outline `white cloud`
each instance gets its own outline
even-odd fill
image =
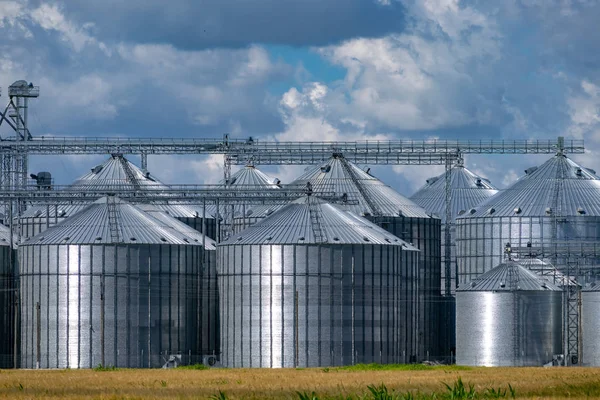
[[[94,25],[90,23],[83,24],[81,27],[66,18],[57,4],[49,4],[43,3],[38,8],[31,10],[30,15],[33,21],[46,30],[59,32],[63,40],[71,45],[74,50],[78,52],[82,51],[87,45],[97,45],[100,49],[108,54],[110,53],[107,47],[104,43],[98,41],[88,33],[86,28],[89,28]]]

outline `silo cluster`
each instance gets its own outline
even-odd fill
[[[219,285],[221,314],[222,362],[227,367],[307,367],[346,365],[361,363],[394,363],[414,361],[418,350],[417,323],[418,307],[418,250],[412,246],[363,218],[311,196],[305,196],[218,245]]]
[[[456,239],[458,274],[458,285],[468,282],[502,262],[504,245],[509,242],[512,246],[526,247],[530,242],[535,246],[551,246],[555,241],[596,242],[600,236],[600,209],[597,202],[600,197],[600,180],[593,171],[583,167],[568,158],[563,153],[559,153],[540,166],[528,169],[525,175],[508,188],[460,216],[456,220]],[[560,259],[554,262],[559,269],[567,262]]]
[[[335,155],[322,165],[310,168],[289,186],[303,187],[309,182],[315,194],[332,192],[342,200],[337,206],[367,219],[401,239],[412,244],[420,250],[420,258],[418,280],[419,321],[418,326],[418,348],[417,359],[421,360],[449,354],[442,354],[442,348],[440,327],[442,316],[440,293],[441,247],[441,222],[439,218],[434,218],[425,210],[373,176],[367,171],[360,169],[340,155]]]
[[[132,205],[113,197],[106,197],[95,202],[74,215],[21,244],[19,251],[21,307],[21,367],[26,368],[91,368],[100,364],[121,367],[161,367],[171,355],[180,355],[186,363],[200,362],[201,355],[217,351],[218,339],[214,334],[205,341],[198,333],[204,326],[205,314],[211,312],[211,304],[204,302],[200,288],[216,293],[201,270],[204,249],[198,237],[186,234]],[[210,323],[214,324],[219,320],[214,316]]]
[[[459,285],[456,294],[456,340],[457,344],[456,363],[460,365],[477,366],[542,366],[552,362],[555,355],[562,353],[562,289],[539,276],[512,260],[507,260],[468,283]]]

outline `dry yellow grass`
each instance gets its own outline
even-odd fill
[[[417,390],[423,393],[441,392],[445,390],[442,382],[453,383],[460,375],[464,382],[472,382],[480,393],[490,387],[506,387],[509,382],[516,390],[517,397],[546,398],[559,398],[563,397],[580,398],[600,397],[600,369],[584,368],[478,368],[467,370],[459,370],[448,368],[436,368],[431,370],[415,371],[392,370],[388,371],[358,371],[310,369],[302,370],[285,369],[281,370],[217,369],[205,370],[123,370],[98,372],[90,370],[52,370],[44,371],[22,370],[0,370],[0,398],[23,399],[39,398],[48,399],[186,399],[210,398],[221,390],[231,399],[253,399],[298,398],[296,392],[315,392],[323,398],[342,395],[365,395],[368,385],[384,383],[388,388],[402,391]]]

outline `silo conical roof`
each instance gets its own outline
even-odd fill
[[[403,246],[408,249],[417,251],[417,249],[369,221],[350,212],[345,211],[314,196],[303,196],[250,227],[233,236],[222,244],[302,244],[317,243],[317,236],[315,232],[320,232],[329,244],[382,244]]]
[[[506,261],[468,283],[459,285],[456,292],[477,291],[492,291],[494,292],[503,291],[562,291],[559,287],[512,260],[506,260]]]
[[[326,192],[334,192],[338,197],[347,194],[349,198],[359,200],[357,205],[348,204],[342,207],[359,215],[377,215],[395,217],[401,216],[419,218],[430,218],[429,214],[420,206],[400,194],[393,189],[376,178],[340,156],[333,156],[323,165],[311,168],[289,185],[305,187],[309,181],[315,194]]]
[[[279,180],[276,178],[272,177],[256,168],[254,165],[247,165],[232,175],[228,184],[230,186],[251,186],[259,188],[260,187],[267,189],[280,189]],[[219,185],[226,185],[225,180],[220,180]]]
[[[496,194],[499,191],[486,179],[465,168],[463,163],[459,162],[451,168],[450,173],[451,203],[452,216],[455,218],[481,203]],[[410,199],[428,211],[437,215],[445,222],[446,202],[446,171],[443,174],[427,179],[426,184],[410,197]]]
[[[587,215],[600,216],[600,178],[592,171],[581,166],[562,154],[556,154],[538,168],[531,168],[527,170],[525,175],[507,189],[500,192],[459,218],[494,217],[512,216],[519,217],[552,216],[556,211],[551,208],[554,201],[558,201],[559,212],[560,216],[570,216]]]
[[[81,189],[92,188],[99,190],[121,189],[126,190],[142,190],[146,189],[159,190],[167,187],[150,174],[144,172],[120,154],[114,154],[103,163],[93,168],[89,172],[75,180],[69,187],[74,189],[81,188]],[[68,217],[81,210],[86,205],[62,203],[57,206],[35,206],[28,209],[21,215],[25,218],[44,218],[48,216]],[[174,217],[186,217],[193,218],[202,216],[201,208],[177,202],[156,204],[157,207]],[[206,217],[212,217],[212,213],[207,208]],[[134,183],[127,172],[126,168],[132,173]]]
[[[105,197],[96,201],[79,212],[26,241],[23,245],[56,244],[112,244],[116,243],[139,244],[154,244],[201,245],[201,241],[196,237],[189,236],[173,228],[170,223],[166,223],[152,216],[133,205],[118,198]],[[111,210],[110,204],[114,200],[114,214]]]

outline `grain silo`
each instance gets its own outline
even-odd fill
[[[10,368],[14,367],[15,335],[15,291],[16,287],[15,266],[14,258],[15,254],[10,245],[10,230],[4,226],[0,224],[0,368]]]
[[[582,167],[560,152],[539,167],[528,169],[525,175],[511,186],[456,219],[456,239],[458,274],[458,284],[466,283],[492,268],[503,260],[503,245],[508,242],[514,246],[525,247],[530,243],[535,247],[550,247],[554,241],[587,241],[596,242],[600,236],[600,180],[593,171]],[[559,259],[554,265],[560,270],[563,262]]]
[[[136,191],[141,190],[159,190],[165,186],[149,173],[141,170],[120,154],[113,154],[110,158],[73,182],[69,187],[83,190],[87,189],[106,190],[115,189]],[[58,203],[60,204],[37,205],[26,210],[20,218],[23,239],[31,237],[54,225],[60,221],[73,215],[84,208],[86,204]],[[162,202],[156,204],[157,207],[199,231],[203,230],[203,215],[206,215],[206,230],[208,237],[216,238],[216,221],[208,206],[206,212],[200,207],[178,202],[166,203]],[[97,199],[92,195],[90,203]]]
[[[451,245],[450,278],[446,283],[445,235],[446,225],[446,172],[444,174],[427,179],[426,184],[409,198],[428,212],[440,217],[442,221],[441,235],[442,239],[441,250],[441,289],[443,296],[448,291],[453,295],[456,288],[456,270],[455,227],[453,223],[450,226]],[[464,213],[497,193],[497,189],[486,179],[465,168],[463,159],[459,159],[450,170],[450,182],[451,198],[450,205],[452,216],[452,223],[457,216],[464,214]],[[441,321],[445,328],[444,341],[443,345],[444,349],[452,351],[455,346],[455,299],[450,296],[444,296],[443,300],[444,309],[442,313],[443,317]]]
[[[456,361],[457,365],[480,366],[541,366],[552,361],[554,355],[562,353],[562,293],[561,289],[515,262],[510,260],[506,261],[468,283],[460,284],[456,292]]]
[[[121,367],[161,367],[171,355],[181,355],[184,363],[199,362],[202,350],[199,345],[200,314],[199,299],[200,260],[203,255],[202,246],[192,238],[176,230],[132,205],[113,197],[104,197],[76,214],[23,243],[19,248],[21,311],[21,358],[23,368],[91,368],[100,364]]]
[[[309,367],[349,365],[359,363],[396,363],[414,360],[416,353],[417,294],[418,250],[370,222],[311,196],[304,196],[217,246],[219,270],[218,278],[220,294],[222,361],[227,367]]]
[[[214,353],[218,353],[220,348],[219,341],[219,321],[217,273],[216,256],[216,241],[205,236],[201,233],[181,221],[170,216],[154,205],[148,204],[136,204],[136,207],[148,213],[162,223],[184,234],[195,242],[203,245],[204,249],[199,277],[199,321],[201,329],[199,329],[199,348],[202,355],[210,355]]]
[[[250,164],[245,166],[231,176],[229,182],[221,181],[220,185],[227,187],[243,189],[244,190],[254,190],[258,192],[263,192],[273,190],[277,190],[281,188],[279,179],[270,176],[259,170],[253,165]],[[224,213],[233,214],[233,233],[236,233],[246,228],[265,217],[269,215],[281,207],[281,205],[273,204],[239,204],[237,205],[230,205],[223,207]]]
[[[441,242],[440,219],[431,217],[429,213],[419,206],[373,176],[354,165],[341,156],[336,155],[320,166],[311,168],[289,185],[303,187],[310,183],[314,193],[333,192],[342,199],[346,198],[350,200],[346,204],[342,202],[335,205],[341,208],[366,218],[403,240],[412,244],[420,250],[421,262],[419,272],[419,325],[418,330],[419,348],[417,359],[421,360],[447,355],[442,351],[440,323],[442,310],[440,298],[440,271],[441,267],[440,250]]]
[[[582,349],[582,361],[584,366],[600,366],[600,283],[594,283],[582,289],[581,296],[581,331],[582,337],[581,341]]]

